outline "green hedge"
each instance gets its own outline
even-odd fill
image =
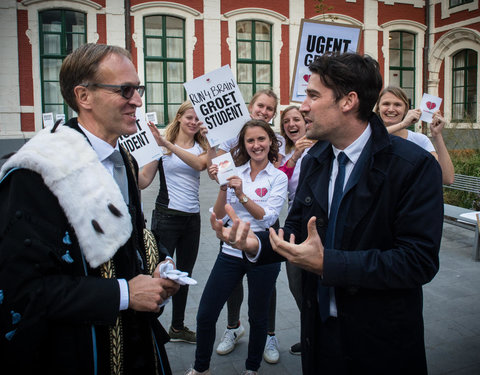
[[[467,149],[463,150],[448,150],[455,170],[455,173],[473,176],[480,176],[480,150]],[[477,194],[464,192],[448,188],[444,188],[444,202],[453,205],[469,209],[480,210],[480,196]]]

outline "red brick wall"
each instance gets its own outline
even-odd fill
[[[290,89],[290,78],[288,72],[290,71],[289,64],[289,25],[281,25],[282,33],[282,37],[283,45],[281,50],[280,59],[280,104],[289,104]]]
[[[17,22],[18,44],[19,76],[20,106],[34,106],[33,85],[32,60],[32,47],[26,33],[28,26],[28,12],[25,10],[17,10]],[[35,131],[34,114],[32,113],[21,113],[21,131]]]
[[[193,53],[193,77],[195,78],[204,74],[205,74],[204,58],[205,50],[204,52],[205,47],[204,40],[204,20],[195,20],[195,34],[197,41]]]
[[[105,44],[107,43],[106,22],[106,15],[104,14],[97,14],[97,32],[99,36],[99,38],[97,42],[99,44]]]
[[[34,113],[21,113],[20,120],[21,118],[21,131],[26,132],[31,132],[35,131]]]

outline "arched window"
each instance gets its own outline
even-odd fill
[[[183,85],[185,81],[185,21],[181,18],[163,15],[144,16],[144,52],[146,95],[146,112],[156,112],[159,125],[163,127],[173,120],[179,106],[185,99],[185,91]]]
[[[411,109],[415,107],[415,41],[416,35],[405,31],[390,31],[389,36],[389,84],[403,88],[411,102],[410,105]]]
[[[53,9],[39,12],[40,56],[41,85],[42,97],[42,113],[48,113],[52,112],[55,118],[56,115],[65,114],[67,119],[75,115],[72,109],[67,106],[64,102],[60,91],[59,76],[60,68],[65,57],[70,53],[81,45],[86,43],[86,16],[84,13],[60,9]]]
[[[477,112],[476,114],[477,100],[477,53],[469,48],[456,53],[453,57],[452,72],[453,81],[452,88],[452,121],[461,122],[476,122]]]
[[[265,89],[272,88],[272,26],[268,23],[253,20],[237,21],[236,28],[237,60],[237,83],[246,102],[249,102],[254,93],[260,90]]]

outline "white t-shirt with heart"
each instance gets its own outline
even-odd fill
[[[266,230],[276,222],[287,196],[287,188],[288,180],[285,173],[277,169],[270,163],[256,176],[255,181],[252,181],[250,175],[251,170],[249,161],[247,163],[237,168],[238,177],[242,178],[242,188],[245,195],[263,208],[265,212],[264,217],[260,220],[255,220],[245,207],[238,200],[233,189],[227,188],[227,203],[231,204],[237,214],[241,220],[250,222],[252,231],[257,231]],[[235,249],[224,243],[221,251],[226,254],[241,258],[243,257],[242,251]],[[227,215],[222,219],[229,227],[233,224]],[[209,210],[213,211],[213,207]]]

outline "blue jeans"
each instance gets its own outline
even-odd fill
[[[175,214],[175,212],[161,210],[155,209],[152,214],[152,231],[158,243],[162,244],[168,250],[169,254],[173,257],[176,251],[176,266],[178,270],[186,272],[191,276],[198,253],[200,234],[200,213],[186,214]],[[172,325],[176,330],[184,328],[184,320],[188,291],[188,284],[180,287],[179,291],[172,297]]]
[[[268,266],[257,267],[241,259],[220,252],[208,279],[201,298],[197,315],[197,341],[196,356],[194,368],[200,372],[208,370],[216,335],[216,322],[221,311],[232,291],[246,273],[248,282],[248,312],[250,327],[250,334],[248,348],[248,355],[245,365],[247,370],[257,371],[260,366],[264,349],[267,332],[267,324],[270,299],[280,268],[280,263],[275,263]]]

